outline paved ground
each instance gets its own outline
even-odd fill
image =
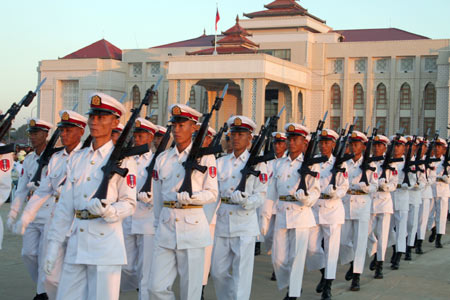
[[[444,249],[437,249],[427,241],[423,244],[425,253],[421,256],[413,254],[413,261],[407,262],[402,260],[400,270],[395,271],[385,268],[385,278],[381,280],[372,279],[373,273],[366,268],[361,280],[361,292],[352,292],[348,290],[349,283],[343,279],[348,266],[339,266],[337,277],[333,284],[333,299],[343,299],[347,300],[358,299],[375,299],[379,300],[396,299],[450,299],[450,237],[444,236]],[[35,294],[34,285],[27,273],[20,257],[21,237],[15,236],[6,231],[3,243],[3,248],[0,252],[0,299],[31,300]],[[265,300],[282,299],[286,291],[278,291],[276,283],[269,280],[272,270],[269,256],[262,255],[255,258],[255,264],[252,293],[251,299]],[[307,272],[304,277],[302,299],[320,299],[320,295],[315,293],[315,287],[320,277],[320,272]],[[216,299],[212,282],[206,288],[206,299]],[[137,292],[122,293],[120,299],[128,300],[137,299]],[[0,209],[0,213],[5,224],[9,204],[5,204]],[[391,253],[389,248],[387,255],[389,258]],[[446,228],[450,230],[450,225]]]

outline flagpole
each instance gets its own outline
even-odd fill
[[[213,55],[217,55],[216,47],[217,41],[217,19],[215,22],[215,33],[214,46],[214,50]],[[216,19],[217,17],[218,7],[218,3],[216,1]]]

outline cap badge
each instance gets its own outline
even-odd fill
[[[356,138],[358,136],[357,133],[352,133],[351,137],[354,138]]]
[[[63,116],[60,118],[64,121],[68,121],[70,118],[69,113],[65,112],[61,115]]]
[[[234,125],[237,126],[241,126],[242,125],[242,121],[241,118],[238,117],[234,119]]]
[[[135,123],[135,127],[141,127],[141,123],[138,119]]]
[[[381,140],[380,139],[379,136],[375,136],[374,140],[377,141]]]
[[[291,132],[295,132],[295,126],[291,124],[291,125],[288,126],[288,130],[286,131]]]
[[[178,106],[174,106],[172,109],[172,115],[176,116],[181,114],[181,108]]]
[[[33,118],[31,121],[30,119],[29,125],[32,127],[36,126],[36,122]]]
[[[323,136],[327,136],[328,134],[329,133],[325,130],[323,130],[321,134]]]
[[[97,106],[101,105],[101,97],[97,95],[94,95],[91,99],[91,105]]]
[[[281,134],[279,133],[277,133],[275,137],[277,139],[281,139]]]

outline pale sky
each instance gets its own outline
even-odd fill
[[[28,90],[34,90],[37,83],[37,68],[39,60],[54,59],[64,56],[103,38],[122,49],[143,48],[199,37],[205,28],[208,34],[213,34],[217,2],[221,19],[218,25],[218,31],[224,31],[234,25],[236,15],[243,19],[243,14],[261,10],[273,0],[196,0],[190,1],[174,0],[170,1],[134,0],[123,1],[109,0],[79,0],[75,1],[61,0],[18,0],[14,1],[3,1],[0,13],[1,70],[0,75],[0,109],[6,111],[13,101],[18,102]],[[450,0],[430,0],[426,1],[412,0],[302,0],[298,2],[312,14],[326,21],[327,25],[335,29],[354,29],[394,27],[436,39],[450,39]],[[33,114],[35,117],[37,101],[35,100],[30,107],[19,114],[13,127],[17,127]]]

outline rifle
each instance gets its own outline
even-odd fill
[[[348,141],[353,131],[356,124],[356,122],[355,121],[352,125],[351,124],[347,133],[343,139],[339,138],[339,143],[338,145],[337,143],[335,148],[339,149],[337,153],[336,152],[335,161],[333,167],[331,171],[332,176],[329,184],[331,184],[335,190],[336,188],[336,182],[337,174],[340,172],[344,172],[347,170],[344,168],[342,168],[342,164],[346,161],[353,158],[355,154],[346,154],[345,152]],[[341,131],[341,137],[345,134],[346,125],[344,129],[343,133],[343,135]]]
[[[347,128],[348,124],[346,124],[345,127],[340,130],[340,134],[336,142],[336,145],[332,153],[334,157],[337,157],[339,152],[340,152],[340,148],[341,142],[342,137],[345,135]],[[357,116],[356,119],[357,121]],[[353,132],[353,127],[352,130]],[[354,123],[355,125],[355,122]]]
[[[274,159],[275,155],[273,151],[270,153],[266,153],[261,156],[259,155],[266,141],[266,137],[272,134],[273,128],[275,128],[278,120],[284,110],[284,106],[277,115],[270,117],[266,120],[266,123],[262,127],[251,148],[249,157],[245,165],[241,170],[241,179],[236,189],[237,191],[245,192],[246,182],[250,175],[256,176],[256,177],[260,175],[260,171],[255,170],[255,166],[260,163],[268,161]]]
[[[28,107],[31,103],[35,97],[46,80],[45,77],[37,86],[34,92],[30,91],[22,98],[18,104],[13,103],[6,113],[1,116],[0,122],[2,122],[0,128],[0,140],[2,140],[11,127],[13,121],[20,110],[23,106]],[[15,149],[15,145],[0,146],[0,150],[1,154],[13,152]]]
[[[374,139],[377,134],[377,129],[378,131],[379,124],[378,124],[373,128],[371,137],[367,141],[365,151],[363,155],[363,160],[360,166],[362,173],[360,180],[360,182],[364,182],[367,186],[369,183],[367,176],[367,171],[369,170],[373,172],[376,171],[376,168],[370,166],[370,163],[381,160],[384,158],[382,156],[378,157],[371,157],[371,150],[373,142]]]
[[[406,144],[410,146],[409,147],[407,153],[405,157],[405,161],[403,169],[404,174],[404,178],[402,183],[406,183],[410,188],[411,184],[409,178],[409,174],[410,172],[415,173],[417,172],[411,168],[414,164],[415,163],[411,161],[412,157],[412,149],[417,137],[415,134],[412,139]]]
[[[147,192],[147,193],[151,192],[152,186],[152,176],[157,157],[163,152],[165,151],[168,143],[170,139],[170,135],[172,130],[172,125],[168,125],[167,128],[166,132],[161,140],[161,141],[158,147],[149,164],[146,168],[147,173],[147,177],[140,191],[141,192]]]
[[[316,131],[311,134],[311,138],[308,144],[308,146],[305,152],[303,161],[300,168],[296,171],[300,174],[300,181],[297,190],[302,189],[306,195],[308,195],[307,191],[306,180],[307,175],[315,177],[319,174],[315,171],[311,171],[310,167],[315,164],[324,162],[328,160],[327,156],[314,157],[318,142],[318,137],[324,126],[328,112],[327,110],[322,120],[319,120]]]
[[[106,199],[109,182],[114,175],[117,174],[122,177],[125,177],[128,173],[128,168],[120,168],[121,161],[127,156],[139,154],[139,151],[134,151],[137,149],[148,150],[148,144],[138,147],[131,148],[126,147],[130,139],[135,122],[139,115],[144,105],[148,106],[156,92],[156,90],[161,80],[161,77],[157,83],[147,90],[145,95],[140,104],[136,109],[132,109],[132,113],[130,118],[126,124],[114,147],[108,160],[102,168],[103,174],[102,180],[98,188],[93,197],[93,198]],[[102,203],[103,207],[107,204]]]
[[[448,168],[450,165],[449,161],[450,159],[450,147],[448,146],[447,146],[446,151],[444,155],[443,166],[443,176],[448,176]],[[447,138],[447,145],[450,142],[449,138],[448,140]]]
[[[382,171],[380,176],[379,179],[383,179],[382,178],[386,179],[387,174],[386,174],[389,169],[389,171],[393,171],[396,169],[390,165],[394,162],[399,162],[403,161],[403,158],[393,158],[394,147],[395,145],[395,141],[392,141],[389,145],[387,149],[385,154],[383,164],[382,162],[381,167]],[[397,140],[401,135],[401,133],[397,133]]]
[[[419,167],[424,164],[424,161],[419,159],[423,158],[422,157],[422,149],[428,137],[430,129],[428,127],[428,130],[426,134],[425,134],[423,138],[420,142],[417,147],[418,147],[415,157],[414,166],[415,164],[416,171],[424,172],[426,171],[422,168]]]
[[[212,141],[210,146],[213,147],[220,146],[221,144],[221,140],[224,133],[225,132],[228,130],[228,125],[226,121],[222,127],[221,127],[219,131],[214,137]],[[219,152],[217,155],[216,153],[216,157],[217,159],[220,154]],[[223,152],[223,148],[222,151],[220,152]]]
[[[81,148],[82,149],[86,148],[90,146],[92,141],[92,137],[90,134],[84,141]]]
[[[185,176],[182,184],[178,192],[188,192],[191,197],[192,195],[192,174],[195,169],[203,173],[205,173],[208,167],[199,165],[198,161],[202,156],[207,154],[202,146],[205,138],[207,134],[210,120],[214,111],[215,110],[219,110],[228,88],[228,84],[226,84],[223,90],[221,97],[216,97],[215,101],[209,113],[204,114],[202,123],[198,131],[192,144],[192,146],[188,156],[183,164],[185,171]]]
[[[60,128],[57,128],[52,135],[44,150],[37,161],[38,165],[38,167],[31,181],[32,182],[37,186],[39,186],[39,181],[40,183],[43,168],[49,164],[50,159],[53,154],[65,148],[63,147],[54,148],[60,136],[61,132]]]

